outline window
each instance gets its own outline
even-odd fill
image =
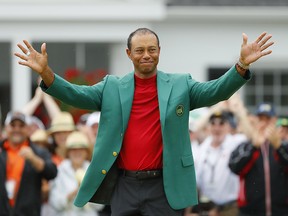
[[[109,44],[103,43],[76,43],[70,42],[72,43],[54,42],[47,42],[47,51],[49,55],[49,65],[53,68],[54,72],[62,77],[65,77],[65,72],[70,69],[76,69],[86,74],[92,71],[97,70],[103,70],[109,73]],[[42,43],[36,42],[33,45],[35,49],[39,51]],[[33,73],[33,78],[34,84],[37,79],[37,74]]]
[[[246,85],[244,89],[244,93],[245,103],[249,109],[254,111],[257,105],[262,102],[270,102],[275,106],[277,115],[282,116],[287,116],[288,114],[288,69],[278,69],[253,69],[253,74],[252,78]]]
[[[100,81],[105,75],[109,73],[109,66],[110,62],[109,53],[110,44],[106,43],[90,43],[58,42],[47,42],[47,50],[49,57],[49,64],[55,73],[72,83],[79,84],[92,85]],[[58,102],[61,110],[70,112],[73,116],[75,122],[78,122],[79,118],[84,114],[88,112],[87,110],[81,110],[63,103],[59,101]],[[34,115],[38,116],[44,123],[45,125],[49,125],[49,121],[44,117],[48,115],[47,114],[45,109],[43,109],[43,104],[35,111]],[[32,89],[34,93],[37,86],[37,79],[38,77],[36,73],[32,73],[32,82],[33,84]],[[40,51],[42,42],[34,42],[33,47],[38,51]]]
[[[10,110],[11,108],[11,86],[10,82],[11,72],[11,44],[8,42],[0,42],[0,51],[1,49],[0,56],[0,60],[1,58],[0,65],[1,70],[0,89],[0,123],[1,125],[5,121],[6,115]]]

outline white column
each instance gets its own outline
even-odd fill
[[[14,56],[14,52],[17,52],[22,51],[17,47],[17,43],[22,42],[22,37],[21,39],[15,38],[15,39],[11,41],[11,72],[12,72],[11,77],[11,109],[14,110],[21,110],[24,105],[31,99],[31,87],[32,83],[31,76],[31,70],[27,67],[18,64],[19,59],[17,58],[19,57]]]

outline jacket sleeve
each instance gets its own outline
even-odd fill
[[[55,73],[55,78],[51,86],[47,87],[42,80],[40,86],[44,92],[56,98],[65,103],[78,108],[83,109],[92,110],[96,110],[101,111],[102,93],[105,86],[109,76],[107,76],[100,82],[92,86],[72,84],[56,74]]]
[[[48,151],[48,150],[40,148],[34,144],[31,144],[31,147],[36,154],[43,160],[44,160],[44,168],[41,172],[42,177],[47,180],[50,180],[55,178],[57,174],[57,168],[55,164],[53,162],[51,158],[51,154]]]
[[[223,75],[220,78],[206,82],[198,82],[194,81],[190,75],[188,78],[188,84],[190,91],[190,110],[195,109],[200,107],[209,106],[213,105],[221,101],[228,99],[232,95],[249,80],[251,76],[251,72],[248,70],[246,73],[245,77],[243,77],[239,74],[234,65]]]
[[[245,142],[238,146],[231,154],[229,162],[229,167],[233,173],[238,174],[236,175],[244,176],[249,172],[254,165],[257,159],[259,158],[260,154],[260,150],[254,147],[251,143],[252,142]]]

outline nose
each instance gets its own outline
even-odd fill
[[[144,53],[143,58],[145,59],[149,59],[150,57],[149,52],[146,50]]]

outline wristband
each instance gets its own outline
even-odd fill
[[[250,65],[243,64],[239,59],[237,63],[241,68],[242,68],[246,70],[248,70]]]

